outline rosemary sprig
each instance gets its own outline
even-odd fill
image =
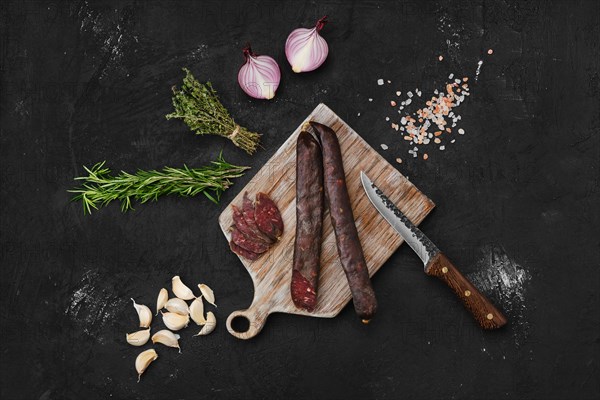
[[[259,144],[260,134],[252,132],[236,123],[227,110],[221,103],[216,92],[210,82],[200,83],[188,69],[184,68],[186,75],[183,80],[183,84],[180,89],[172,88],[174,96],[172,100],[175,111],[165,116],[168,119],[175,118],[183,120],[193,132],[199,135],[209,134],[222,136],[231,140],[234,144],[250,154],[255,152]]]
[[[218,161],[214,161],[209,165],[194,169],[186,166],[179,168],[166,167],[159,171],[154,170],[148,171],[138,170],[134,175],[123,171],[114,177],[109,169],[104,166],[105,162],[97,163],[91,168],[83,167],[89,175],[75,178],[76,181],[83,181],[81,187],[68,191],[76,195],[71,200],[76,201],[81,200],[85,214],[91,214],[92,209],[97,210],[115,200],[120,200],[122,212],[133,209],[132,200],[142,203],[157,199],[161,196],[172,194],[189,197],[202,193],[214,203],[218,203],[221,193],[232,185],[232,179],[242,176],[249,167],[228,164],[220,154]]]

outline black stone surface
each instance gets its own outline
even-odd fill
[[[237,398],[586,399],[599,398],[599,179],[600,13],[597,1],[430,1],[366,2],[81,1],[1,1],[1,129],[0,133],[1,253],[1,307],[0,399],[172,399]],[[116,204],[84,217],[80,205],[70,203],[67,191],[86,166],[105,159],[113,170],[206,164],[222,150],[229,161],[259,169],[319,101],[330,106],[391,162],[401,156],[405,162],[396,166],[438,205],[421,227],[437,245],[504,309],[512,324],[497,332],[481,332],[444,285],[424,275],[417,257],[404,245],[373,278],[380,309],[372,324],[363,326],[348,306],[333,320],[273,314],[258,338],[239,342],[226,332],[224,320],[231,311],[248,307],[252,298],[252,281],[218,230],[217,215],[252,176],[252,171],[236,182],[217,207],[203,198],[166,198],[123,215]],[[129,297],[153,307],[158,292],[177,273],[188,283],[207,282],[217,293],[219,326],[211,336],[193,339],[194,328],[182,332],[182,352],[156,346],[160,357],[137,384],[133,361],[140,349],[127,346],[124,333],[136,330],[136,318]],[[408,157],[408,146],[383,118],[399,118],[389,104],[395,91],[422,90],[425,97],[444,84],[449,74],[471,77],[471,97],[458,109],[465,134],[442,152],[429,147],[429,161]],[[171,111],[170,86],[180,82],[186,65],[202,80],[211,80],[237,121],[264,134],[263,149],[252,158],[220,138],[196,137],[179,121],[166,121],[164,115]],[[314,73],[293,75],[282,49],[287,35],[294,27],[309,26],[326,13],[332,22],[323,31],[332,51],[325,65]],[[282,69],[282,83],[274,102],[256,101],[245,96],[235,82],[244,42],[250,41],[256,52],[275,56]],[[478,60],[484,61],[477,83],[474,79]],[[378,78],[392,80],[391,85],[377,86]]]

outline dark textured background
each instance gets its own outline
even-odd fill
[[[597,1],[324,2],[118,1],[25,1],[0,2],[1,24],[1,324],[0,397],[4,399],[96,399],[119,398],[158,399],[243,398],[590,399],[599,397],[599,238],[598,219],[600,10]],[[335,319],[316,319],[285,315],[271,315],[263,332],[252,341],[237,341],[223,328],[226,315],[251,303],[253,284],[238,259],[230,253],[217,225],[217,215],[254,172],[238,180],[218,207],[204,199],[166,198],[123,215],[116,204],[86,217],[78,204],[70,204],[67,191],[83,167],[105,159],[114,170],[205,164],[222,150],[229,161],[259,169],[300,122],[321,101],[330,106],[391,162],[398,156],[406,161],[397,167],[438,205],[421,227],[471,277],[493,274],[485,291],[506,310],[512,324],[497,332],[481,332],[444,286],[424,275],[417,257],[404,245],[373,279],[381,310],[370,326],[362,326],[349,306]],[[129,297],[153,306],[158,290],[177,272],[190,283],[204,281],[213,286],[218,298],[218,329],[206,338],[191,338],[194,328],[183,332],[183,354],[158,346],[159,357],[137,385],[133,363],[139,349],[126,346],[124,333],[136,330],[136,318]],[[444,152],[429,150],[430,160],[408,158],[406,143],[384,122],[394,90],[422,89],[425,96],[444,83],[449,73],[473,77],[479,59],[486,61],[471,96],[459,109],[466,134]],[[177,121],[164,120],[171,108],[169,86],[179,83],[186,65],[202,80],[211,80],[237,121],[264,134],[264,149],[251,158],[220,138],[196,137]],[[323,32],[332,50],[325,66],[312,74],[294,75],[283,54],[284,40],[293,27],[309,25],[326,13],[332,22]],[[282,67],[283,80],[274,102],[252,101],[237,86],[236,75],[242,59],[240,48],[249,39],[257,52],[273,55]],[[498,281],[493,268],[500,267],[521,275]],[[377,87],[377,78],[391,79],[393,84]]]

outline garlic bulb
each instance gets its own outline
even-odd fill
[[[157,300],[156,309],[156,315],[158,315],[159,311],[164,307],[168,299],[168,291],[164,288],[162,288],[159,293]]]
[[[216,326],[216,320],[215,316],[212,312],[208,312],[207,314],[206,323],[202,328],[198,334],[194,335],[195,336],[209,335],[215,328]]]
[[[154,349],[149,349],[144,351],[137,356],[135,363],[136,370],[138,373],[138,383],[140,382],[141,376],[152,362],[159,357]]]
[[[170,312],[176,313],[178,314],[185,315],[189,314],[189,308],[186,302],[183,300],[179,298],[172,298],[167,301],[164,307],[165,308]]]
[[[182,315],[177,313],[171,312],[162,313],[163,321],[166,327],[173,331],[177,331],[187,326],[189,322],[189,315]]]
[[[297,73],[313,71],[322,65],[328,56],[328,45],[324,38],[319,33],[327,22],[327,16],[318,20],[314,28],[310,29],[304,28],[299,28],[291,32],[286,41],[285,48],[286,57],[291,66],[293,71]]]
[[[276,61],[271,57],[264,55],[257,55],[252,52],[250,45],[248,45],[243,49],[243,53],[246,60],[238,72],[238,82],[243,91],[250,96],[257,99],[272,99],[280,83],[281,75],[279,67]]]
[[[207,322],[204,316],[204,306],[203,301],[201,297],[194,299],[189,308],[191,319],[198,325],[203,325]]]
[[[130,345],[137,346],[141,346],[145,345],[148,341],[150,337],[150,328],[147,329],[141,330],[140,330],[136,332],[128,334],[126,334],[126,340]]]
[[[147,328],[150,326],[152,319],[152,315],[150,310],[147,306],[139,304],[138,305],[132,297],[131,301],[132,300],[140,321],[139,326],[143,328]]]
[[[204,284],[199,284],[198,286],[201,292],[203,297],[205,298],[207,302],[216,307],[214,293],[211,288]]]
[[[159,343],[164,345],[170,347],[178,348],[180,354],[181,350],[178,341],[180,338],[180,336],[168,330],[162,330],[155,333],[152,337],[152,343]]]
[[[183,300],[190,300],[195,298],[195,296],[189,287],[186,286],[181,280],[179,276],[172,277],[172,290],[175,295],[179,298]]]

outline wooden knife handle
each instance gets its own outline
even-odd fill
[[[440,252],[431,260],[425,270],[426,275],[434,276],[438,278],[448,285],[462,301],[464,305],[471,313],[476,320],[483,329],[496,329],[505,325],[507,321],[504,315],[482,294],[476,289],[468,279],[464,277],[445,255]]]

